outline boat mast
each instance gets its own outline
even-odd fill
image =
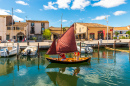
[[[13,30],[12,32],[13,28],[13,7],[12,10],[12,26],[11,35],[11,39],[13,39]]]
[[[62,31],[62,18],[63,14],[62,12],[61,19],[61,36],[63,34]]]

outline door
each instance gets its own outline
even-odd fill
[[[104,31],[98,31],[98,39],[104,39],[103,32]]]

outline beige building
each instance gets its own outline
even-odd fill
[[[18,21],[20,22],[14,22],[13,20],[13,30],[12,27],[12,16],[10,15],[0,15],[0,40],[3,41],[13,39],[17,41],[21,41],[26,38],[27,40],[27,38],[30,39],[33,37],[37,37],[38,42],[39,41],[42,41],[43,37],[42,36],[44,29],[48,29],[49,27],[49,22],[47,21],[43,21],[27,20],[26,22],[22,22]]]
[[[11,30],[12,26],[12,25],[7,25],[6,36],[6,40],[12,39],[10,38],[13,37],[13,39],[17,41],[22,41],[25,37],[26,39],[27,32],[27,28],[28,26],[26,22],[16,22],[13,24],[13,30]]]
[[[107,26],[105,25],[94,23],[74,23],[75,32],[76,38],[77,40],[81,39],[88,40],[92,39],[93,40],[103,39],[107,39]],[[113,27],[109,27],[108,30],[108,39],[113,39]]]
[[[6,26],[12,24],[12,17],[9,15],[0,15],[0,40],[2,41],[6,40]]]
[[[30,20],[25,21],[27,22],[28,26],[28,33],[27,34],[30,39],[33,37],[37,37],[38,42],[39,41],[42,41],[43,37],[42,36],[44,30],[49,28],[49,21],[42,21]]]

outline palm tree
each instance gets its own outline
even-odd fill
[[[116,37],[120,34],[118,33],[120,32],[116,31],[115,32]]]

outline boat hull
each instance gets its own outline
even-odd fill
[[[57,60],[50,58],[46,58],[49,62],[54,63],[67,64],[75,64],[79,63],[88,62],[89,63],[91,59],[91,57],[86,58],[88,59],[81,60],[69,61],[65,61]]]

